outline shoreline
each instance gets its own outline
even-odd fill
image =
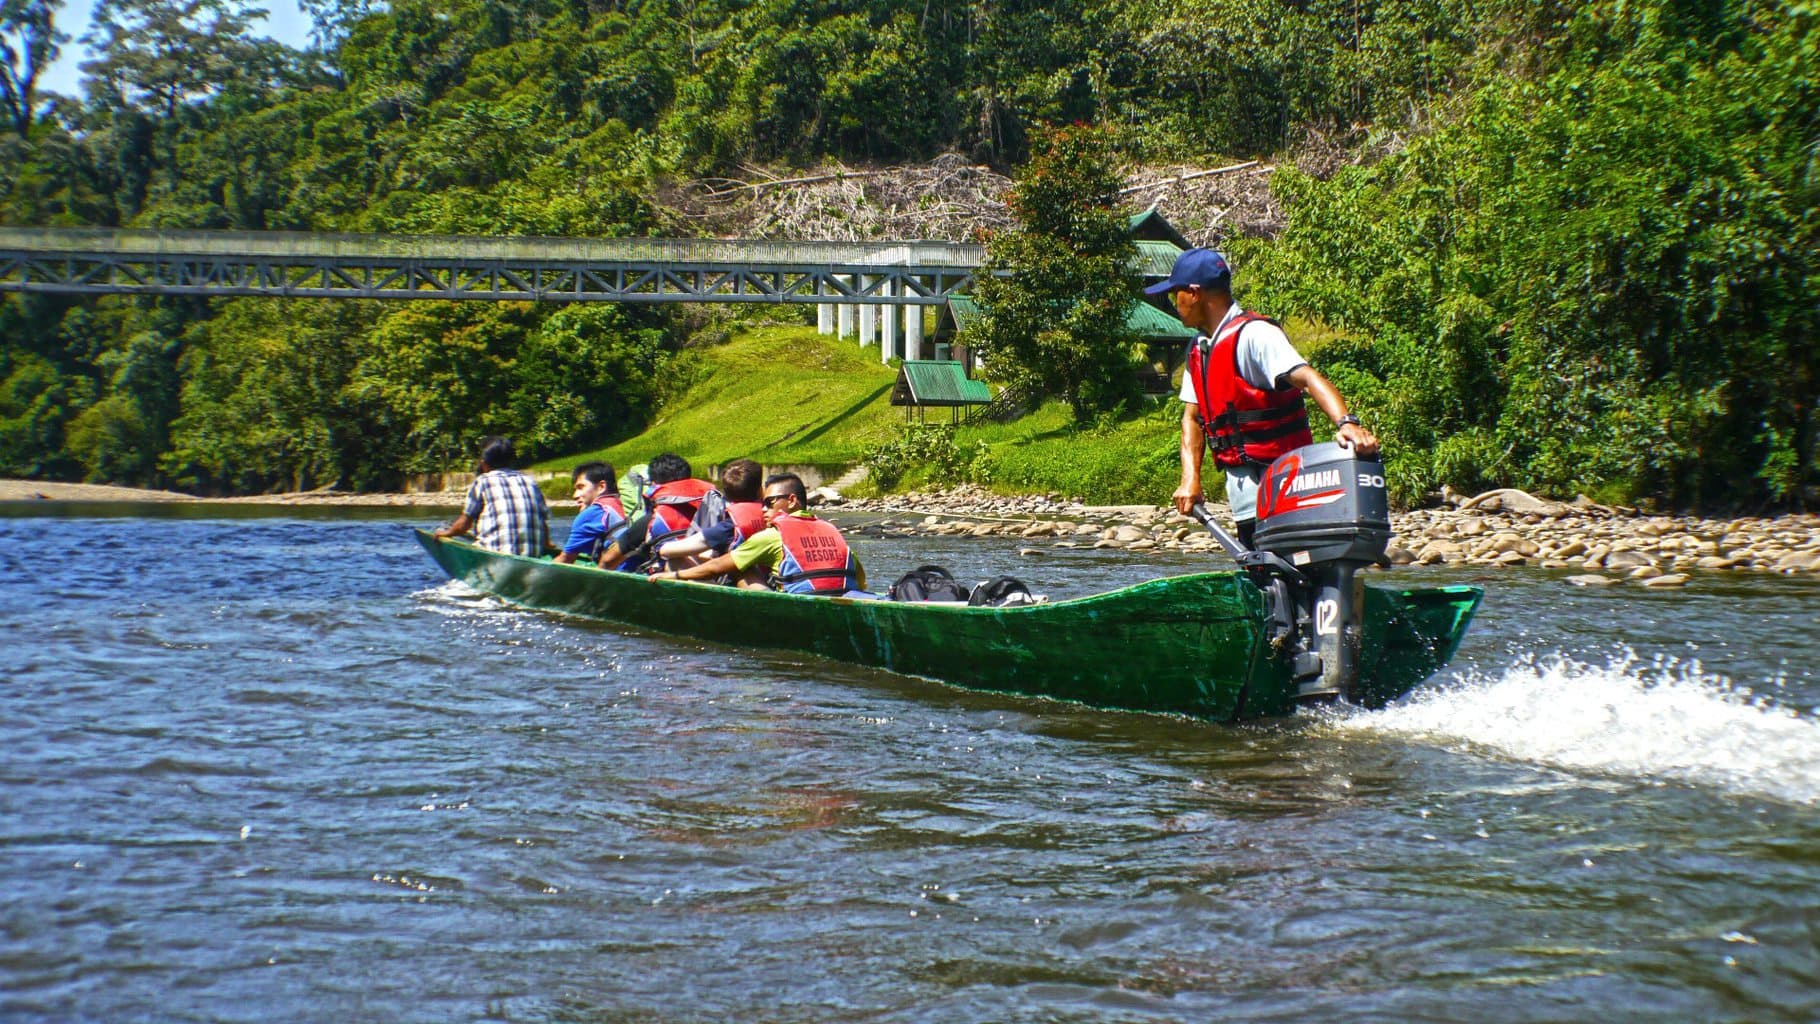
[[[1587,587],[1622,583],[1652,587],[1685,587],[1697,571],[1749,571],[1820,576],[1820,513],[1793,513],[1772,517],[1715,518],[1648,514],[1581,501],[1568,503],[1540,499],[1520,491],[1499,490],[1469,498],[1454,495],[1449,506],[1393,512],[1390,564],[1498,568],[1532,567],[1579,570],[1566,581]],[[849,500],[826,488],[817,489],[821,507],[884,516],[868,526],[902,535],[989,536],[1022,540],[1021,556],[1040,557],[1048,549],[1081,548],[1202,552],[1218,548],[1210,533],[1166,507],[1150,505],[1092,506],[1043,495],[1004,496],[971,486]],[[143,502],[267,506],[460,508],[465,491],[364,494],[329,490],[224,498],[205,498],[174,492],[105,485],[0,479],[0,502]],[[1224,504],[1208,502],[1217,517],[1226,520]]]
[[[1538,498],[1521,491],[1503,488],[1472,497],[1452,495],[1447,506],[1392,513],[1393,534],[1387,557],[1392,565],[1438,565],[1495,569],[1529,567],[1579,570],[1565,581],[1580,586],[1627,584],[1660,589],[1687,586],[1697,572],[1746,571],[1820,576],[1820,513],[1792,513],[1780,516],[1719,518],[1645,514],[1636,510],[1599,505],[1585,499],[1567,503]],[[1212,536],[1191,520],[1162,505],[1090,506],[1043,496],[1001,497],[978,487],[968,486],[937,492],[916,492],[884,498],[849,500],[831,494],[827,506],[909,518],[886,518],[876,525],[899,533],[1012,537],[1031,541],[1019,554],[1038,558],[1048,548],[1099,548],[1201,552],[1218,548]],[[1221,522],[1231,525],[1223,502],[1207,504]]]
[[[112,485],[0,479],[0,502],[96,502],[185,503],[233,505],[387,507],[411,507],[460,508],[466,491],[407,493],[359,493],[324,489],[313,491],[233,497],[204,497],[169,491]]]

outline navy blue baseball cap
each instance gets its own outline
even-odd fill
[[[1145,294],[1153,296],[1160,296],[1188,286],[1214,287],[1223,290],[1230,288],[1230,268],[1224,257],[1214,250],[1205,248],[1196,248],[1184,252],[1176,259],[1169,277],[1165,280],[1145,288]]]

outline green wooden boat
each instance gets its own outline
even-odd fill
[[[972,689],[1056,698],[1108,709],[1177,713],[1219,721],[1285,714],[1295,707],[1299,694],[1294,661],[1282,653],[1283,636],[1271,634],[1267,595],[1245,571],[1216,572],[1160,579],[1095,596],[1027,606],[999,608],[809,597],[671,581],[499,553],[417,531],[420,542],[452,578],[518,606],[611,621],[743,647],[781,648],[927,678]],[[1406,693],[1452,658],[1482,595],[1478,588],[1463,586],[1420,588],[1366,586],[1360,603],[1348,700],[1375,708]]]

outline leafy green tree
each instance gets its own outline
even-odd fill
[[[357,23],[377,10],[382,5],[378,0],[298,0],[299,9],[312,18],[312,40],[322,50],[332,50],[345,40]]]
[[[1497,482],[1566,494],[1582,490],[1621,500],[1652,495],[1683,506],[1798,500],[1812,473],[1812,406],[1820,374],[1812,339],[1820,329],[1815,211],[1820,200],[1813,150],[1820,99],[1813,76],[1792,72],[1820,46],[1815,16],[1801,6],[1765,0],[1723,7],[1594,3],[1568,22],[1573,42],[1559,68],[1539,79],[1490,78],[1453,117],[1391,159],[1319,182],[1287,172],[1278,183],[1294,215],[1289,229],[1253,271],[1277,308],[1308,313],[1352,335],[1331,353],[1357,377],[1337,380],[1371,416],[1381,416],[1393,480],[1406,498],[1444,482]]]
[[[1122,183],[1103,131],[1079,126],[1056,131],[1018,175],[1009,202],[1018,224],[988,240],[988,257],[975,292],[982,314],[962,332],[961,340],[984,357],[990,374],[1015,383],[1026,383],[1065,401],[1077,422],[1116,409],[1135,394],[1134,347],[1138,339],[1125,320],[1138,295],[1139,281],[1129,268],[1135,251],[1117,193]]]
[[[0,351],[0,474],[22,477],[59,477],[77,472],[79,468],[64,450],[66,423],[93,399],[87,378],[65,375],[50,360],[33,353]]]
[[[516,356],[513,393],[507,398],[514,437],[543,452],[632,433],[650,420],[659,402],[673,352],[655,315],[606,304],[576,304],[563,307],[543,321]]]
[[[117,105],[146,107],[173,118],[180,104],[211,93],[236,76],[254,53],[246,38],[254,22],[266,16],[264,9],[249,6],[248,0],[100,0],[93,12],[93,26],[83,40],[98,53],[95,59],[84,63],[81,68],[90,78],[91,91]]]
[[[475,440],[490,434],[511,434],[514,423],[508,400],[514,389],[514,358],[535,326],[535,307],[527,303],[420,302],[407,304],[386,315],[366,337],[348,389],[355,400],[385,410],[384,417],[412,455],[403,470],[440,471],[466,463]]]
[[[296,490],[334,484],[356,488],[396,483],[404,450],[384,408],[362,400],[350,389],[361,348],[359,340],[378,318],[374,304],[313,300],[240,299],[223,305],[220,315],[198,329],[183,357],[182,412],[171,425],[171,448],[160,457],[161,468],[179,483],[201,490],[243,492],[282,488]]]
[[[38,104],[37,81],[42,72],[57,59],[68,37],[55,27],[55,15],[64,0],[0,0],[0,108],[20,138],[29,137]]]

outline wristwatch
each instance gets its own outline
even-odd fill
[[[1335,421],[1335,429],[1348,425],[1363,426],[1360,420],[1356,415],[1348,414]]]

